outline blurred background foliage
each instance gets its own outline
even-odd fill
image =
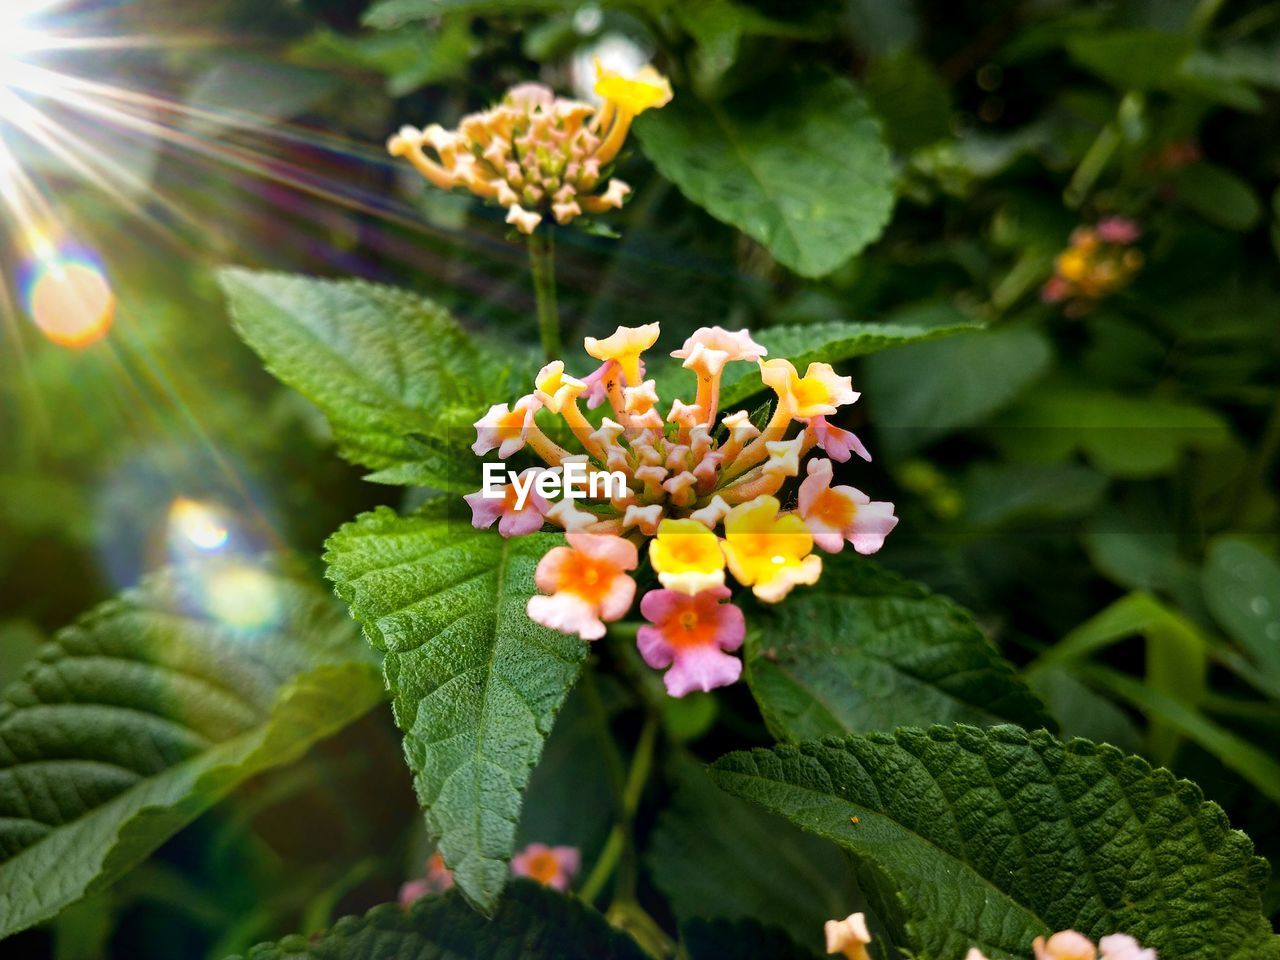
[[[333,455],[323,419],[299,396],[277,384],[232,333],[210,272],[223,263],[396,282],[445,303],[471,328],[532,346],[538,340],[523,251],[494,208],[429,189],[383,154],[382,140],[402,123],[450,122],[532,76],[568,93],[589,86],[591,55],[652,57],[678,89],[671,113],[643,118],[620,172],[636,189],[609,236],[559,231],[560,298],[567,339],[658,319],[673,339],[705,323],[734,327],[880,320],[920,305],[969,315],[983,330],[877,354],[851,367],[863,396],[850,421],[877,454],[869,491],[897,502],[902,522],[880,559],[966,605],[1047,701],[1065,733],[1114,742],[1197,780],[1272,861],[1280,854],[1280,565],[1276,561],[1280,383],[1280,3],[1174,0],[1090,3],[1049,0],[710,0],[704,2],[527,0],[174,0],[63,5],[56,17],[85,34],[144,38],[123,49],[54,52],[58,68],[147,94],[153,129],[67,114],[81,146],[133,176],[104,184],[5,128],[6,144],[54,198],[69,235],[95,251],[119,301],[114,327],[102,341],[74,350],[46,341],[26,317],[19,286],[26,249],[18,225],[6,232],[0,426],[0,679],[10,680],[46,635],[173,556],[174,505],[181,497],[218,511],[240,550],[286,548],[312,558],[340,521],[402,492],[371,484]],[[109,890],[5,946],[5,956],[217,957],[388,899],[423,860],[415,807],[388,711],[378,711],[285,770],[257,778]],[[707,210],[685,198],[679,160],[649,161],[670,127],[714,121],[756,136],[854,135],[824,114],[795,63],[848,79],[880,122],[897,201],[884,228],[858,214],[841,244],[782,254],[749,239],[753,186]],[[1117,214],[1137,221],[1142,264],[1126,285],[1091,302],[1049,303],[1040,296],[1075,228]],[[534,780],[524,827],[530,838],[598,847],[607,825],[607,802],[567,812],[546,785],[565,775],[590,780],[591,735],[570,704]],[[698,699],[670,707],[669,726],[692,744],[708,732],[717,708]],[[760,722],[747,697],[722,698],[717,736],[751,736]],[[679,807],[707,802],[693,767],[671,773],[685,784],[654,849],[678,836]],[[838,189],[827,200],[857,211],[857,189]],[[681,879],[655,878],[679,910]],[[609,709],[624,710],[628,694],[606,687]],[[1265,909],[1280,909],[1274,880]]]

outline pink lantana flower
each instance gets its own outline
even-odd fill
[[[1046,940],[1042,937],[1036,937],[1032,945],[1035,960],[1096,960],[1096,947],[1085,935],[1073,930],[1064,930],[1054,934]]]
[[[407,907],[417,900],[426,895],[442,893],[453,886],[453,872],[446,867],[441,854],[437,850],[427,860],[424,876],[402,884],[399,891],[399,901],[402,906]]]
[[[656,669],[670,668],[663,677],[668,694],[678,698],[694,691],[707,691],[737,682],[742,670],[741,660],[727,654],[741,646],[745,632],[745,621],[742,611],[735,605],[720,603],[731,595],[729,588],[719,585],[693,595],[666,589],[651,590],[641,599],[640,612],[651,623],[640,628],[637,635],[637,645],[645,662]]]
[[[626,614],[634,599],[635,582],[627,573],[636,568],[638,561],[637,549],[632,542],[618,536],[571,532],[566,534],[568,546],[555,547],[544,555],[535,570],[535,583],[546,595],[531,596],[527,605],[527,613],[531,619],[551,629],[570,634],[576,633],[584,640],[600,639],[606,632],[605,622],[618,620]]]
[[[572,879],[580,870],[580,854],[577,848],[569,846],[558,846],[550,847],[541,843],[532,843],[511,858],[511,867],[513,875],[532,879],[540,884],[562,892],[567,891]]]
[[[868,450],[855,434],[829,423],[823,415],[810,418],[808,427],[817,445],[833,460],[839,462],[847,462],[854,452],[865,461],[870,462],[872,458]]]
[[[477,431],[477,439],[471,449],[479,457],[497,448],[499,457],[506,459],[524,447],[530,430],[534,425],[534,415],[542,404],[533,394],[520,398],[510,410],[506,403],[492,405],[486,415],[474,424]]]
[[[524,505],[517,508],[518,495],[514,484],[504,484],[502,498],[486,497],[482,490],[463,497],[471,508],[473,526],[478,529],[488,528],[497,520],[499,533],[505,537],[519,536],[536,532],[543,524],[545,515],[550,508],[548,501],[538,494],[531,482]],[[543,472],[542,468],[530,467],[519,475],[524,482],[531,475],[535,477]]]
[[[1152,948],[1142,948],[1138,942],[1133,937],[1126,934],[1114,934],[1100,938],[1099,943],[1101,960],[1158,960],[1156,951]]]
[[[864,493],[850,486],[831,486],[833,468],[829,459],[809,460],[806,478],[799,488],[798,510],[813,536],[815,545],[830,553],[840,552],[847,539],[858,553],[866,555],[874,553],[882,547],[885,538],[898,523],[892,502],[872,502]]]

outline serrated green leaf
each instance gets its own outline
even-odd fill
[[[975,945],[993,960],[1025,960],[1033,937],[1072,927],[1093,938],[1124,931],[1163,956],[1186,960],[1276,960],[1280,942],[1260,912],[1260,894],[1269,870],[1245,835],[1231,830],[1222,809],[1204,801],[1198,788],[1121,751],[1079,740],[1065,745],[1048,734],[1007,726],[984,730],[958,725],[826,740],[732,754],[715,763],[711,775],[728,792],[754,801],[846,849],[879,883],[871,884],[883,918],[922,960],[951,960]]]
[[[386,507],[367,513],[342,527],[327,543],[328,574],[375,648],[385,652],[384,671],[427,826],[465,895],[482,910],[492,911],[507,880],[522,794],[557,714],[587,657],[587,646],[582,640],[546,629],[527,618],[526,603],[535,590],[533,572],[542,555],[562,538],[544,533],[505,540],[493,530],[478,531],[444,504],[434,504],[415,516],[400,517]]]
[[[663,174],[691,200],[763,244],[781,262],[802,276],[817,277],[832,271],[878,237],[888,221],[894,200],[893,172],[880,127],[857,90],[846,80],[811,73],[792,77],[764,96],[754,90],[723,103],[706,103],[685,92],[663,109],[649,112],[636,123],[636,132],[648,155]]]
[[[1270,681],[1274,689],[1280,692],[1280,563],[1247,540],[1237,537],[1219,537],[1209,545],[1202,577],[1205,600],[1214,617],[1228,634],[1245,650]]]
[[[1025,327],[964,334],[938,341],[916,344],[875,356],[866,362],[864,385],[874,405],[876,424],[891,454],[901,456],[949,432],[978,424],[1007,404],[1045,373],[1054,351],[1045,335]]]
[[[777,928],[765,926],[753,920],[745,919],[736,921],[714,920],[695,920],[683,926],[681,930],[683,945],[689,960],[816,960],[816,954],[800,946],[784,932]]]
[[[244,960],[465,960],[647,960],[646,956],[631,939],[610,927],[598,913],[578,901],[523,880],[511,886],[491,920],[476,914],[455,891],[419,900],[408,911],[396,904],[378,906],[363,916],[342,918],[330,931],[314,937],[290,936],[276,943],[260,944],[249,950]]]
[[[313,743],[351,722],[383,698],[376,663],[341,609],[318,585],[294,572],[227,558],[164,572],[99,607],[57,635],[0,701],[0,938],[42,921],[86,895],[102,889],[248,777],[297,758]]]
[[[977,323],[952,306],[942,303],[924,303],[905,308],[881,322],[834,321],[804,325],[772,327],[753,333],[753,339],[767,347],[769,358],[783,357],[791,360],[802,373],[810,362],[834,363],[886,349],[948,336],[974,329]],[[734,363],[726,366],[722,378],[720,408],[725,409],[765,389],[756,366],[745,363]],[[659,393],[664,398],[694,392],[694,375],[673,362],[653,371]]]
[[[676,755],[668,769],[675,786],[673,801],[661,814],[645,855],[645,864],[657,887],[666,895],[677,918],[684,924],[698,918],[751,919],[785,930],[793,939],[817,950],[824,920],[845,915],[860,902],[851,868],[846,857],[834,847],[797,829],[783,819],[718,790],[701,765],[684,755]]]
[[[467,446],[475,436],[471,426],[493,401],[514,395],[509,353],[503,358],[477,344],[442,307],[406,291],[359,281],[329,281],[294,275],[225,268],[219,276],[237,330],[274,375],[318,405],[329,420],[344,458],[379,472],[373,475],[384,482],[425,484],[448,490],[474,490],[480,465]]]
[[[1031,728],[1053,725],[1040,703],[963,609],[922,587],[847,551],[824,559],[823,578],[814,588],[790,597],[787,603],[753,614],[745,653],[747,680],[771,732],[779,739],[794,741],[916,724],[957,721],[981,724],[1012,722]]]

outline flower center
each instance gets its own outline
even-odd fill
[[[559,863],[551,851],[532,854],[527,862],[529,876],[540,884],[548,885],[556,878],[560,871]]]

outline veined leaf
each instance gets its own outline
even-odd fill
[[[881,129],[860,93],[845,79],[809,73],[796,75],[766,96],[754,90],[723,103],[706,103],[683,91],[669,105],[637,120],[636,131],[650,159],[688,198],[764,245],[779,261],[804,277],[827,275],[878,237],[889,219],[894,200],[893,171]]]
[[[882,322],[835,321],[806,325],[770,327],[751,334],[755,340],[768,348],[770,358],[782,357],[791,360],[802,373],[810,362],[834,363],[887,349],[973,330],[978,324],[954,307],[943,302],[927,302],[909,307],[895,313]],[[765,389],[756,365],[739,362],[726,365],[722,378],[721,406],[724,410]],[[696,386],[693,374],[673,362],[654,365],[653,375],[658,382],[657,390],[663,398],[693,393]]]
[[[648,960],[633,940],[609,926],[600,914],[577,900],[521,880],[504,895],[492,920],[475,913],[455,891],[418,900],[408,912],[397,904],[382,904],[361,917],[345,917],[324,934],[311,937],[293,935],[278,942],[254,946],[243,960],[470,960]]]
[[[170,570],[102,605],[57,635],[0,701],[0,938],[47,919],[64,907],[106,886],[248,777],[297,758],[313,743],[348,724],[383,698],[376,663],[339,606],[315,584],[296,573],[229,558]]]
[[[506,540],[492,530],[479,531],[438,504],[406,518],[385,507],[363,515],[334,533],[327,545],[328,574],[375,648],[385,652],[384,670],[427,826],[462,890],[477,907],[491,912],[508,878],[522,794],[553,723],[588,653],[585,642],[536,625],[526,614],[527,599],[536,591],[532,574],[541,556],[561,539],[555,534],[537,534]]]
[[[939,721],[982,723],[1015,722],[1029,729],[1053,725],[1039,702],[965,611],[951,602],[847,551],[824,559],[823,577],[815,587],[792,596],[785,604],[753,614],[746,650],[746,676],[771,732],[780,739],[794,741]]]
[[[1177,960],[1276,960],[1280,943],[1259,911],[1268,869],[1246,836],[1230,829],[1222,809],[1204,801],[1198,788],[1119,750],[1078,740],[1065,745],[1048,734],[1007,726],[985,730],[959,725],[848,737],[732,754],[716,762],[711,775],[729,793],[753,800],[846,849],[863,868],[879,914],[921,960],[951,960],[975,945],[993,960],[1025,960],[1033,937],[1072,927],[1094,938],[1120,931]]]
[[[227,269],[219,275],[237,330],[274,375],[318,405],[328,418],[344,458],[377,471],[373,478],[386,482],[426,484],[450,491],[475,488],[480,465],[467,447],[474,438],[473,424],[493,400],[515,395],[510,368],[474,341],[442,307],[406,291],[359,281],[331,281],[286,274]]]

